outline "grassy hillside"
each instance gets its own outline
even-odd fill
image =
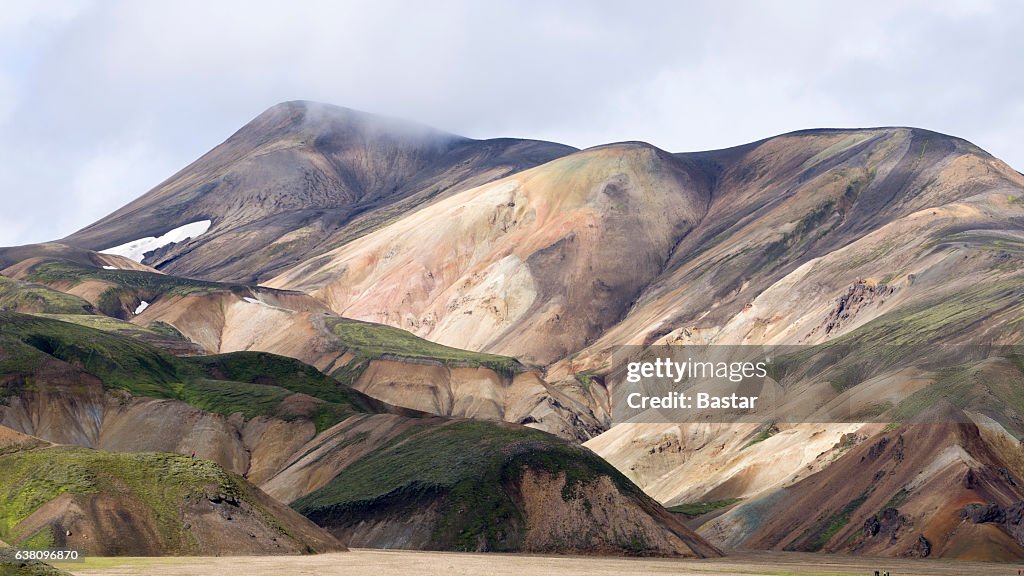
[[[98,315],[65,314],[53,313],[34,314],[36,315],[59,321],[71,323],[106,332],[113,332],[139,339],[168,338],[185,341],[185,337],[170,325],[160,322],[155,322],[150,327],[145,327],[107,316]]]
[[[368,406],[362,396],[301,362],[269,354],[242,353],[205,357],[179,358],[126,334],[105,331],[48,318],[0,311],[0,376],[20,376],[0,385],[0,397],[18,392],[15,387],[24,385],[25,377],[31,378],[48,356],[78,366],[99,378],[107,388],[124,390],[136,396],[180,400],[206,410],[226,415],[240,412],[247,417],[266,415],[288,419],[309,418],[322,430],[354,413],[368,411]],[[295,394],[304,394],[318,399],[312,412],[297,412],[286,406],[284,400]]]
[[[65,260],[47,260],[33,266],[27,275],[28,280],[48,285],[52,284],[75,285],[88,280],[104,281],[134,291],[145,292],[154,295],[186,295],[190,293],[246,287],[239,285],[234,285],[175,277],[157,273],[131,270],[110,270]]]
[[[291,517],[282,517],[253,486],[213,463],[170,454],[125,454],[70,447],[54,447],[15,452],[0,456],[0,467],[5,471],[0,480],[0,538],[18,547],[44,548],[83,544],[73,539],[91,534],[89,547],[107,554],[184,554],[211,553],[225,549],[225,543],[269,534],[298,545],[300,550],[313,551],[316,541],[304,542]],[[219,524],[218,515],[236,524],[237,529],[217,536],[206,530]],[[66,504],[54,503],[63,495],[71,500]]]
[[[374,412],[377,404],[362,394],[321,373],[313,367],[293,359],[262,352],[238,352],[226,354],[187,358],[186,362],[210,378],[196,380],[183,390],[184,400],[193,405],[213,412],[228,413],[240,412],[249,417],[259,415],[273,415],[286,419],[295,418],[294,414],[280,411],[281,401],[293,394],[304,394],[323,401],[314,413],[307,415],[321,431],[355,413]]]
[[[101,379],[106,387],[124,389],[136,395],[163,398],[172,396],[174,384],[187,380],[192,374],[184,362],[161,350],[132,338],[51,319],[0,311],[0,338],[17,340],[62,361],[77,365]]]
[[[337,338],[336,343],[363,359],[390,357],[436,361],[449,365],[459,366],[485,367],[509,376],[525,368],[515,359],[510,357],[469,351],[441,345],[419,337],[405,330],[384,325],[365,322],[338,317],[331,317],[326,320],[328,329]]]
[[[27,283],[0,276],[0,310],[34,313],[65,314],[93,314],[93,305],[81,298],[52,289],[42,285]]]
[[[125,499],[138,498],[151,508],[151,514],[158,524],[161,538],[173,549],[186,547],[188,538],[180,522],[178,509],[185,499],[204,494],[224,494],[234,498],[241,497],[243,490],[238,480],[213,463],[174,455],[138,454],[122,454],[67,447],[17,452],[0,457],[0,462],[5,472],[0,482],[0,537],[13,544],[31,547],[53,546],[56,535],[47,530],[34,534],[16,534],[15,528],[44,504],[65,493],[77,496],[88,496],[104,492],[121,493]]]
[[[428,549],[509,551],[521,549],[526,520],[517,501],[516,489],[524,469],[565,475],[566,480],[561,492],[562,500],[569,501],[580,497],[581,489],[602,476],[610,478],[621,492],[643,498],[639,489],[611,466],[586,449],[542,432],[528,428],[477,421],[457,421],[439,426],[434,422],[417,426],[348,467],[324,487],[294,502],[293,507],[319,524],[328,528],[355,523],[378,514],[413,515],[422,509],[437,506],[439,516],[433,526]]]

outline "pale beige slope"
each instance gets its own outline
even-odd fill
[[[774,491],[827,466],[829,459],[844,435],[857,433],[864,425],[855,424],[780,425],[780,431],[764,441],[751,443],[765,426],[754,424],[662,423],[618,424],[585,445],[613,464],[654,498],[667,505],[737,498],[751,498]]]
[[[268,285],[309,291],[344,316],[398,326],[445,345],[512,355],[532,362],[547,363],[570,354],[619,320],[634,297],[658,275],[677,242],[699,221],[707,207],[706,184],[666,153],[644,144],[623,144],[587,150],[485,186],[466,191],[410,215],[385,228],[299,266],[271,281]]]

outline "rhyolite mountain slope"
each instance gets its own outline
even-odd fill
[[[543,143],[517,143],[495,157],[480,154],[467,163],[455,150],[477,150],[483,143],[308,103],[275,106],[218,148],[140,200],[58,244],[0,251],[4,274],[22,283],[8,289],[14,308],[30,311],[40,286],[82,298],[102,314],[112,314],[147,329],[167,325],[208,353],[258,349],[301,359],[390,404],[437,414],[519,422],[583,441],[606,429],[586,444],[661,503],[711,511],[687,521],[713,542],[725,546],[925,556],[1023,558],[1017,480],[1023,477],[1024,386],[1019,353],[998,347],[1021,343],[1023,310],[1024,176],[965,140],[911,127],[800,131],[720,151],[674,154],[641,142],[620,143],[578,151]],[[812,347],[792,371],[777,376],[788,400],[814,412],[809,423],[632,423],[610,427],[610,358],[625,344],[762,344]],[[150,255],[143,271],[108,271],[93,252],[204,219],[214,220],[210,231]],[[340,502],[301,501],[337,533],[357,537],[332,511],[359,495],[325,483],[317,485]],[[299,499],[293,487],[267,485],[268,492]],[[960,477],[960,488],[929,479]],[[237,284],[193,289],[213,279]]]
[[[212,219],[212,228],[201,236],[160,250],[144,262],[169,273],[212,280],[255,282],[267,278],[271,272],[352,238],[355,233],[375,228],[405,212],[431,200],[573,152],[574,148],[546,142],[508,139],[474,140],[405,122],[318,103],[295,101],[273,106],[208,153],[137,200],[96,223],[62,240],[65,244],[99,251],[149,236],[158,236],[181,225]]]
[[[814,343],[848,330],[881,312],[875,304],[828,327],[835,300],[862,281],[869,301],[880,283],[898,288],[909,281],[917,284],[887,300],[888,309],[928,295],[950,274],[924,275],[923,270],[944,258],[947,267],[957,260],[956,280],[973,285],[972,273],[993,279],[1006,273],[993,269],[999,243],[1012,244],[1017,234],[1023,176],[964,141],[921,130],[879,129],[857,131],[819,130],[786,135],[738,148],[706,153],[672,155],[645,144],[623,144],[587,150],[453,196],[282,274],[267,285],[308,291],[345,316],[395,325],[448,345],[505,354],[546,365],[629,343],[685,341],[689,332],[697,342],[742,343]],[[978,257],[966,260],[956,250],[969,250]],[[441,230],[427,223],[448,222]],[[940,289],[958,291],[956,283]]]
[[[884,555],[957,558],[966,560],[1019,561],[1024,540],[1021,523],[1024,509],[1024,492],[1019,482],[1021,452],[1018,440],[985,416],[938,405],[925,415],[933,421],[907,424],[888,429],[876,424],[846,436],[839,446],[825,453],[836,462],[782,489],[744,501],[719,516],[707,520],[700,532],[725,546],[761,549],[820,551]]]
[[[703,217],[709,201],[706,179],[667,153],[643,144],[626,144],[587,150],[448,198],[291,270],[266,284],[309,292],[343,315],[395,325],[444,344],[479,350],[498,350],[542,365],[572,354],[621,320],[630,304],[658,277],[669,254]]]
[[[962,532],[958,539],[935,528],[957,526],[963,506],[988,498],[986,490],[1001,491],[1004,508],[1021,498],[1011,481],[994,476],[986,489],[961,492],[929,507],[919,504],[937,496],[934,485],[884,487],[870,500],[857,494],[799,529],[813,535],[773,541],[757,535],[774,529],[760,503],[813,481],[818,490],[830,490],[829,473],[853,444],[882,442],[881,427],[853,422],[831,424],[830,406],[854,407],[870,419],[908,420],[936,398],[947,396],[996,429],[1020,435],[1024,378],[1019,371],[995,371],[996,379],[971,381],[925,366],[964,347],[1019,344],[1024,306],[1021,255],[1024,177],[963,140],[916,129],[799,132],[731,150],[672,156],[638,143],[587,150],[446,199],[280,276],[268,284],[307,291],[344,315],[393,324],[446,344],[511,355],[548,366],[549,381],[575,375],[595,382],[607,375],[612,353],[623,344],[769,344],[843,346],[843,369],[788,383],[802,402],[821,407],[816,424],[783,425],[641,424],[615,427],[587,444],[660,500],[669,504],[742,500],[731,514],[745,523],[701,531],[719,545],[920,555],[918,536],[929,542],[928,553],[963,558],[985,531]],[[967,423],[955,433],[937,435],[923,455],[900,471],[910,476],[953,464],[949,456],[963,453],[957,473],[981,475],[1004,468],[1012,478],[1024,473],[1015,458],[979,456],[991,450]],[[859,542],[850,532],[902,490],[910,510],[889,506],[904,516],[901,538]],[[1011,527],[998,527],[1004,543],[990,557],[1020,557],[1024,552]],[[428,240],[420,234],[425,221],[454,220],[451,234]],[[964,366],[945,365],[964,374],[993,364],[977,358]],[[780,504],[776,514],[806,515],[806,508]],[[868,483],[885,468],[861,465]],[[908,423],[908,439],[924,433]]]

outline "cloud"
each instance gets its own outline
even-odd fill
[[[1024,23],[1024,8],[1012,2],[862,2],[849,5],[808,1],[714,3],[581,1],[436,2],[130,1],[10,3],[0,17],[0,198],[5,206],[0,244],[60,238],[141,194],[212,147],[271,104],[288,99],[312,99],[405,118],[473,137],[515,136],[544,138],[581,146],[631,139],[646,140],[672,151],[705,149],[741,143],[796,129],[825,126],[916,125],[966,137],[1019,168],[1024,167],[1024,128],[1018,103],[1024,80],[1016,71],[1024,43],[1017,32]]]
[[[161,161],[164,156],[160,154],[155,144],[141,131],[124,139],[103,143],[88,155],[76,160],[74,170],[68,175],[70,182],[67,206],[72,209],[59,217],[57,223],[63,230],[71,230],[81,222],[93,222],[107,215],[114,209],[129,202],[139,195],[139,191],[149,189],[154,183],[153,178],[155,174],[170,174],[180,168]]]

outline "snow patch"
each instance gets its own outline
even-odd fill
[[[105,270],[119,270],[117,267],[113,266],[103,266],[102,268]]]
[[[212,223],[209,219],[183,225],[168,232],[159,237],[147,237],[100,251],[99,253],[119,255],[141,263],[144,258],[145,253],[152,251],[167,245],[184,241],[188,239],[197,237],[208,231]]]
[[[135,313],[135,315],[139,315],[141,313],[147,308],[149,307],[149,303],[145,301],[141,301],[140,305],[136,308]]]
[[[243,297],[243,300],[248,303],[260,305],[267,306],[267,304],[257,299],[249,297]]]

